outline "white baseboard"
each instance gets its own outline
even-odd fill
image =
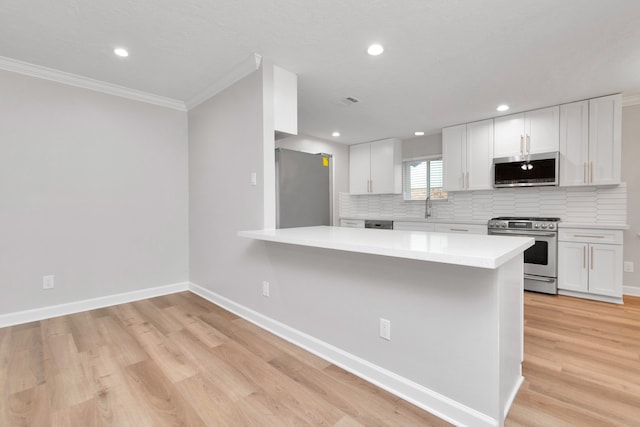
[[[313,337],[237,303],[191,282],[189,286],[190,291],[215,304],[298,346],[407,401],[443,419],[456,425],[469,426],[498,426],[497,420],[403,377],[327,343]]]
[[[5,327],[25,323],[96,309],[135,301],[169,294],[189,290],[189,281],[179,283],[150,288],[84,300],[22,311],[0,315],[0,327]]]
[[[632,286],[624,286],[623,290],[623,294],[626,295],[640,297],[640,287]]]

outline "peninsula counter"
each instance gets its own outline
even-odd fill
[[[502,426],[523,379],[521,372],[523,349],[523,252],[534,243],[532,238],[325,227],[306,227],[289,229],[240,231],[239,236],[258,240],[254,249],[266,253],[273,273],[271,298],[279,298],[280,310],[272,315],[275,319],[256,321],[281,336],[456,425],[481,426]],[[383,318],[391,322],[391,340],[378,337],[378,323]]]

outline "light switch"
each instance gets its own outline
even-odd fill
[[[257,176],[256,172],[252,172],[251,175],[251,184],[252,186],[256,186],[257,184]]]

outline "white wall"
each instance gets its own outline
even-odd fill
[[[403,140],[402,149],[403,147],[403,158],[406,159],[442,154],[442,133],[438,133],[436,134],[416,137]]]
[[[626,182],[628,195],[627,208],[627,221],[631,228],[624,233],[624,260],[634,262],[635,273],[624,273],[625,292],[640,296],[640,239],[638,235],[640,231],[640,169],[637,164],[640,157],[640,104],[624,107],[622,113],[622,180]]]
[[[264,200],[263,141],[263,90],[262,69],[251,74],[189,112],[189,178],[190,198],[189,202],[190,232],[190,281],[255,309],[262,298],[259,291],[264,274],[266,257],[256,254],[250,241],[236,237],[239,230],[259,229],[263,227]],[[258,181],[256,186],[251,186],[251,172],[257,172]],[[274,164],[270,173],[274,174]]]
[[[181,282],[188,280],[187,151],[187,120],[186,113],[0,70],[0,314],[54,305]],[[55,275],[55,289],[42,290],[42,275]]]
[[[324,153],[332,155],[333,167],[333,225],[339,224],[339,193],[349,193],[349,149],[347,145],[325,140],[310,136],[304,135],[297,135],[276,141],[276,147],[312,153]]]

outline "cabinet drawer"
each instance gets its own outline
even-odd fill
[[[343,227],[360,228],[364,228],[364,220],[345,219],[341,219],[340,222],[340,226]]]
[[[572,242],[598,243],[605,244],[623,244],[623,235],[622,231],[618,230],[590,229],[560,229],[558,237],[559,241]]]
[[[433,223],[413,222],[404,222],[394,221],[394,230],[418,231],[424,231],[431,232],[435,231],[435,227]]]
[[[435,226],[435,232],[454,233],[482,234],[487,234],[487,226],[485,225],[455,224],[457,223],[440,223]]]

